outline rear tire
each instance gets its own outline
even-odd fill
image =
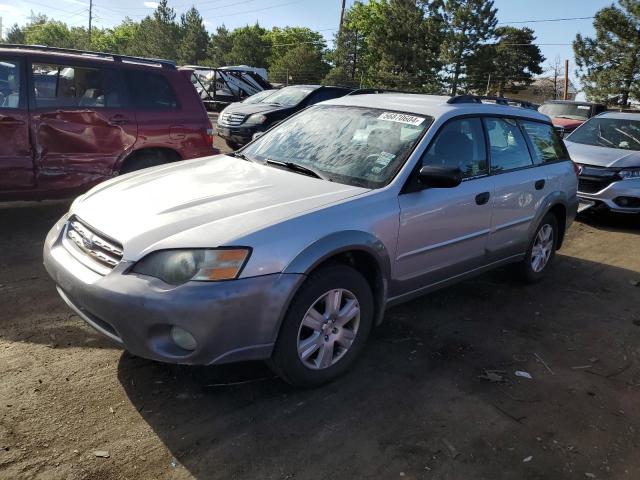
[[[556,216],[552,213],[547,213],[543,218],[537,227],[532,238],[529,243],[526,255],[524,259],[519,266],[521,278],[527,283],[535,283],[541,280],[549,269],[555,257],[555,253],[558,244],[559,236],[558,222]]]
[[[178,158],[170,158],[162,152],[158,151],[150,151],[137,154],[132,158],[127,160],[120,170],[120,174],[124,174],[155,166],[161,165],[175,161],[180,159]]]
[[[334,380],[346,372],[356,360],[363,348],[371,329],[373,321],[374,305],[371,290],[365,278],[357,271],[347,265],[331,265],[320,269],[310,275],[295,296],[283,321],[270,364],[275,373],[292,385],[305,388],[314,387]]]

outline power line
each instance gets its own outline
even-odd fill
[[[553,22],[566,21],[583,20],[592,19],[596,18],[593,15],[588,17],[569,17],[565,18],[543,19],[528,20],[514,21],[510,21],[498,22],[499,25],[506,24],[515,24],[536,23]]]

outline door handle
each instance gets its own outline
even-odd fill
[[[17,125],[24,125],[25,123],[23,120],[17,119],[13,117],[4,116],[0,116],[0,124],[3,125],[12,125],[10,126]]]
[[[541,190],[543,189],[545,185],[545,180],[543,179],[539,179],[541,180],[537,180],[534,185],[536,190]]]
[[[490,197],[490,192],[484,192],[477,195],[476,194],[475,200],[476,204],[481,205],[483,205],[487,203]]]
[[[122,115],[115,115],[109,118],[109,122],[114,125],[124,125],[129,123],[129,119],[126,117]]]

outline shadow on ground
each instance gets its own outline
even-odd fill
[[[119,365],[119,379],[135,407],[183,467],[197,478],[398,478],[402,473],[405,478],[584,478],[584,472],[607,476],[628,471],[640,475],[636,451],[640,444],[640,362],[637,288],[629,284],[639,273],[559,255],[553,273],[541,285],[525,286],[514,282],[509,268],[494,272],[389,310],[381,328],[375,333],[356,368],[337,382],[312,391],[297,391],[274,377],[261,363],[202,368],[163,365],[123,355]],[[479,379],[485,368],[503,371],[504,383],[491,383]],[[534,380],[515,377],[515,370],[529,371]],[[605,432],[615,437],[604,442]],[[531,455],[536,460],[523,463]]]

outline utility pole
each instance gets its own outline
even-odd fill
[[[488,96],[490,91],[491,74],[488,75],[488,80],[486,89],[485,96]]]
[[[89,0],[89,16],[88,31],[89,43],[89,47],[90,47],[92,31],[92,12],[93,0]]]
[[[563,98],[564,100],[568,100],[569,87],[569,79],[568,74],[569,64],[569,60],[565,59],[564,83],[564,91]]]
[[[342,29],[344,17],[345,10],[346,4],[346,0],[342,0],[342,4],[340,17],[339,32],[340,33]]]

